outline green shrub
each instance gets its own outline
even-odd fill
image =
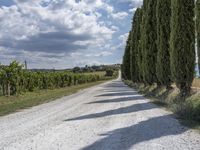
[[[112,77],[114,74],[114,70],[110,69],[107,69],[106,72],[105,76],[107,76]]]

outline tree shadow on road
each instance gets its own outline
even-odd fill
[[[106,94],[97,95],[96,97],[107,96],[125,96],[138,94],[138,92],[133,90],[133,89],[128,88],[127,85],[126,85],[120,81],[113,81],[113,82],[108,84],[108,85],[103,86],[103,89],[101,89],[98,91],[106,92]]]
[[[178,122],[177,120],[172,117],[172,115],[164,115],[166,116],[161,116],[149,119],[150,120],[143,121],[131,126],[123,128],[121,128],[99,135],[100,136],[104,136],[104,138],[97,141],[92,144],[85,147],[80,150],[127,150],[134,147],[136,144],[147,141],[160,138],[165,136],[176,135],[183,133],[188,130],[186,127],[182,127]],[[169,150],[170,145],[165,145]],[[149,145],[149,149],[151,149],[154,147],[150,147],[153,145]],[[162,147],[162,148],[166,148],[166,147]]]
[[[110,103],[122,102],[133,101],[140,100],[144,100],[144,97],[143,96],[135,95],[134,96],[119,98],[104,100],[96,101],[88,103],[86,104],[95,104]]]
[[[113,90],[115,89],[106,88],[104,89],[100,89],[97,91],[104,92],[133,92],[135,90],[133,89],[118,89],[120,88]]]
[[[109,93],[108,91],[108,93],[95,96],[96,97],[110,96],[126,96],[138,94],[139,93],[135,91],[131,91],[123,92],[125,91],[121,92],[118,92],[114,91],[116,92],[111,92]]]
[[[122,81],[113,81],[113,82],[106,85],[103,87],[110,88],[120,88],[118,87],[122,88],[125,87],[125,88],[129,87],[122,82]]]
[[[104,112],[96,113],[80,116],[78,117],[65,120],[66,121],[74,121],[79,120],[92,119],[104,117],[116,115],[131,113],[140,111],[154,109],[154,108],[158,108],[159,107],[149,102],[145,102],[147,103],[142,103],[136,104],[126,107],[122,107],[117,109],[105,111]]]
[[[124,90],[120,89],[114,90],[106,89],[108,90],[101,90],[104,92],[133,92],[135,90]]]

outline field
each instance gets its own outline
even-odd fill
[[[115,73],[112,77],[105,76],[106,71],[101,71],[82,73],[76,73],[69,71],[37,71],[23,70],[21,65],[14,61],[8,66],[0,66],[0,82],[1,80],[0,89],[0,116],[8,114],[25,108],[30,107],[51,101],[61,97],[69,95],[74,93],[85,88],[93,86],[101,83],[108,80],[115,78],[117,74]]]
[[[67,71],[65,70],[61,71],[51,70],[47,71],[38,70],[40,71],[35,71],[24,69],[23,70],[23,65],[22,65],[15,61],[12,61],[8,66],[2,65],[0,65],[0,95],[3,96],[20,95],[27,92],[32,92],[38,90],[45,90],[62,88],[77,85],[100,81],[104,80],[108,78],[106,74],[105,76],[106,71],[102,72],[97,72],[93,71],[93,72],[84,73],[73,71]],[[117,74],[113,74],[109,76],[112,76]]]
[[[35,106],[40,104],[49,102],[61,97],[70,95],[71,94],[78,92],[80,90],[96,85],[100,84],[106,81],[106,80],[102,81],[98,81],[90,83],[83,84],[75,86],[68,87],[50,90],[40,90],[32,92],[27,92],[22,95],[14,96],[6,97],[8,96],[1,96],[0,99],[0,116],[5,115],[10,113],[15,112],[21,109],[24,109],[30,107]]]
[[[90,72],[82,73],[86,75],[91,75],[95,74],[101,76],[103,76],[107,73],[104,71],[98,71],[94,72]]]

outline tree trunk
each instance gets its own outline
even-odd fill
[[[10,82],[8,80],[7,89],[7,93],[9,97],[10,95]]]
[[[189,96],[191,91],[191,87],[184,83],[181,83],[180,86],[180,91],[181,97],[185,97]]]

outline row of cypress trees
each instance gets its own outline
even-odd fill
[[[170,88],[173,81],[179,89],[182,95],[185,96],[189,94],[192,83],[195,73],[195,20],[195,11],[196,13],[196,31],[197,33],[199,58],[200,60],[200,0],[196,0],[196,12],[195,9],[195,0],[144,0],[142,7],[137,9],[134,15],[132,24],[132,28],[129,34],[126,47],[122,65],[122,78],[126,80],[131,80],[137,83],[143,83],[146,85],[151,85],[155,83],[159,86],[165,86],[166,88]]]

